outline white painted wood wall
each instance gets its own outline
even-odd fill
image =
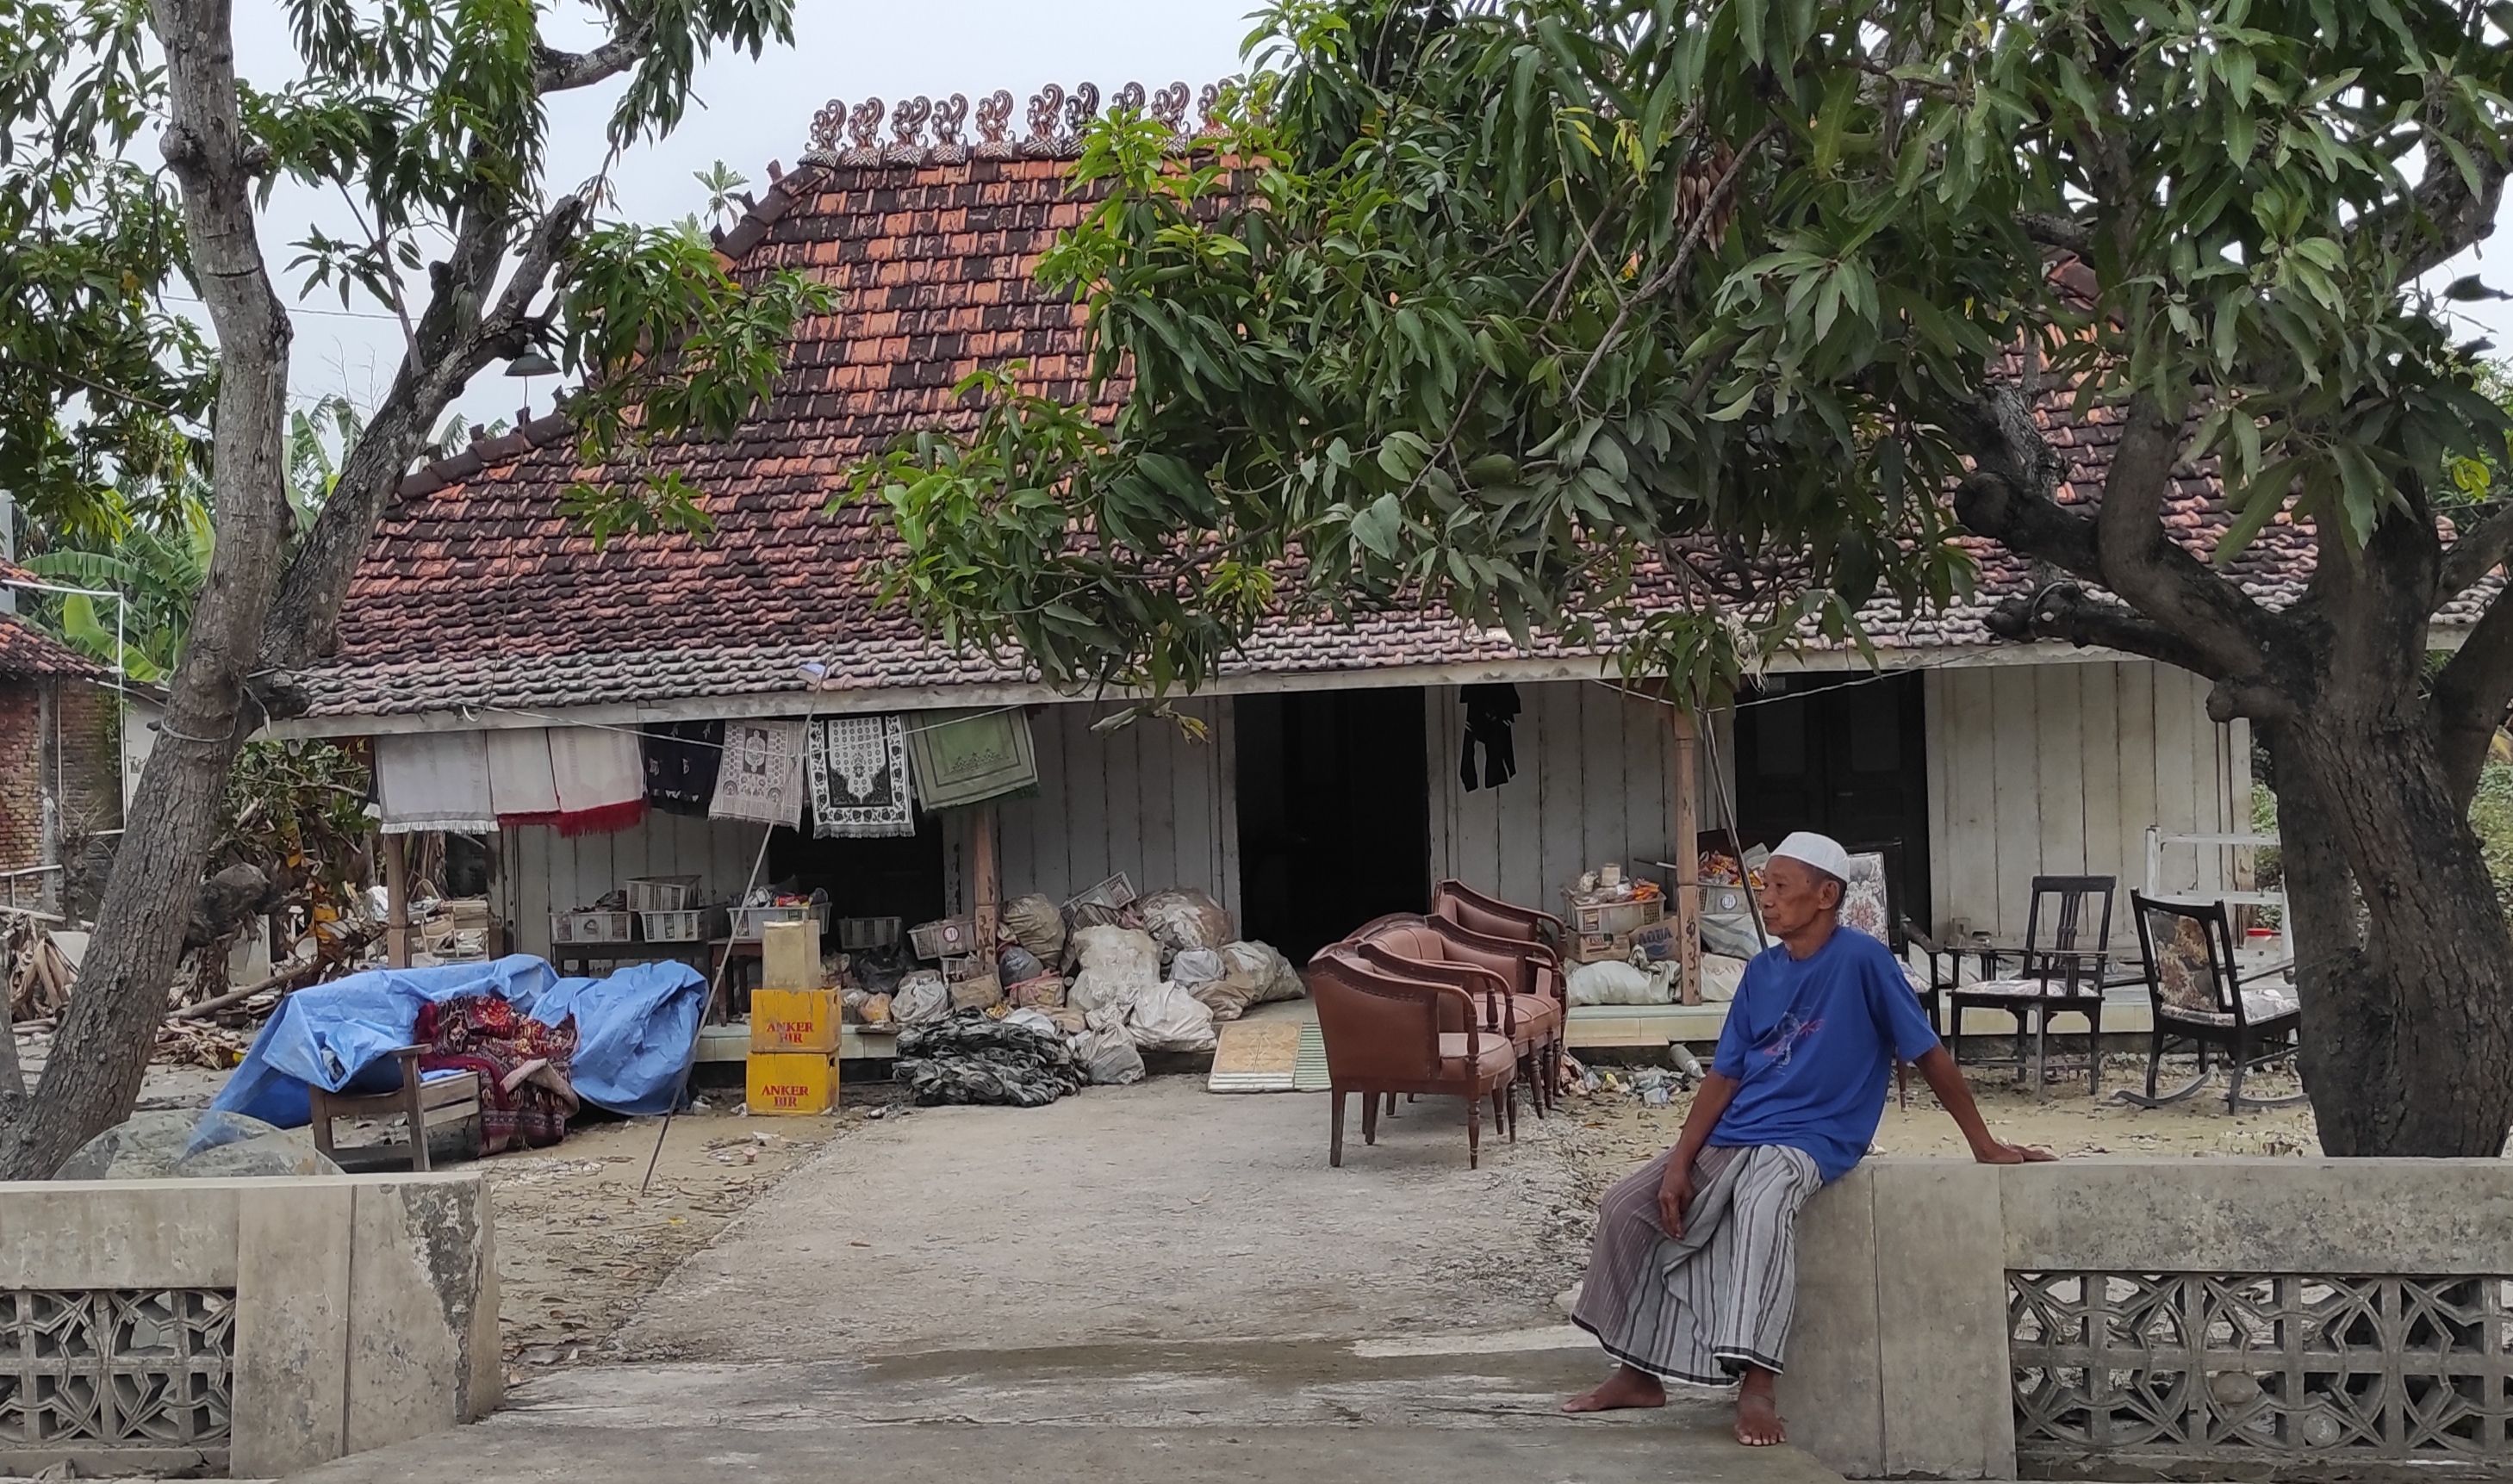
[[[1561,913],[1561,889],[1586,871],[1610,862],[1640,870],[1667,856],[1670,734],[1663,706],[1590,681],[1519,684],[1521,711],[1512,732],[1518,774],[1499,790],[1463,791],[1459,776],[1465,711],[1456,687],[1433,688],[1426,697],[1433,879],[1452,878],[1509,900]],[[1701,754],[1696,805],[1703,830],[1725,816],[1716,804],[1707,749]],[[1733,727],[1725,715],[1719,718],[1716,753],[1725,765],[1733,756]]]
[[[2110,875],[2118,878],[2113,941],[2134,951],[2127,893],[2144,885],[2144,831],[2152,824],[2174,833],[2239,833],[2249,829],[2252,747],[2247,724],[2220,725],[2205,714],[2209,682],[2179,670],[2140,660],[1948,669],[1926,674],[1934,897],[1941,930],[1988,930],[2003,939],[2020,939],[2026,927],[2030,877],[2037,875]],[[2225,888],[2236,860],[2207,857],[2193,878],[2189,853],[2177,859],[2184,879],[2199,891]]]
[[[1005,899],[1036,892],[1060,902],[1122,870],[1141,893],[1177,885],[1205,890],[1238,914],[1238,836],[1230,703],[1224,698],[1178,704],[1177,711],[1205,724],[1205,739],[1191,739],[1174,720],[1146,718],[1106,733],[1093,733],[1093,723],[1123,709],[1115,704],[1062,703],[1035,712],[1031,720],[1042,783],[1037,797],[997,805],[1000,879]],[[961,896],[973,889],[965,850],[954,847],[953,870]]]
[[[2143,881],[2143,830],[2235,833],[2249,822],[2249,730],[2217,725],[2205,716],[2206,682],[2149,662],[2090,662],[1934,670],[1926,675],[1933,894],[1941,930],[1957,921],[2010,938],[2024,931],[2028,879],[2037,874],[2115,874],[2126,891]],[[1497,792],[1458,787],[1464,711],[1454,686],[1426,692],[1431,871],[1519,902],[1557,908],[1562,884],[1610,860],[1635,867],[1668,857],[1668,736],[1662,707],[1589,682],[1523,683],[1514,738],[1519,775]],[[1219,698],[1181,706],[1210,729],[1202,742],[1156,719],[1098,735],[1089,728],[1117,706],[1064,702],[1033,715],[1042,790],[996,810],[1004,894],[1041,892],[1060,901],[1122,869],[1141,891],[1172,885],[1200,886],[1238,913],[1239,862],[1231,702]],[[656,813],[635,830],[567,840],[548,829],[506,830],[497,891],[521,952],[547,953],[549,912],[589,903],[632,876],[698,873],[710,899],[732,897],[748,881],[761,829]],[[968,814],[957,811],[946,834],[946,891],[952,911],[966,910],[972,888]],[[1724,818],[1705,750],[1697,809],[1705,830]],[[1716,758],[1733,779],[1733,718],[1718,717]],[[2208,883],[2226,885],[2226,861],[2203,862]]]

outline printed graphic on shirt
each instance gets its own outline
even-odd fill
[[[1793,1010],[1784,1014],[1774,1034],[1756,1049],[1777,1066],[1788,1066],[1797,1048],[1822,1028],[1823,1022],[1820,1017],[1807,1017]]]

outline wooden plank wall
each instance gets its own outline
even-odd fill
[[[2207,681],[2144,660],[1947,669],[1926,675],[1931,779],[1933,890],[1941,930],[1986,930],[2012,940],[2025,931],[2032,876],[2085,874],[2116,876],[2115,945],[2128,933],[2127,893],[2144,882],[2143,832],[2151,823],[2176,833],[2233,833],[2248,828],[2251,773],[2248,724],[2218,725],[2206,716]],[[2225,887],[2226,861],[2209,861],[2204,884]]]
[[[1463,790],[1459,775],[1465,712],[1456,686],[1427,692],[1433,879],[1454,878],[1506,899],[1559,913],[1562,888],[1587,870],[1612,861],[1639,870],[1666,857],[1669,734],[1662,706],[1589,681],[1519,684],[1521,711],[1512,733],[1518,774],[1500,790]],[[1722,818],[1704,754],[1697,803],[1705,830]],[[1723,764],[1733,768],[1733,718],[1718,717],[1718,754]]]
[[[1229,702],[1217,699],[1179,704],[1177,711],[1205,723],[1206,738],[1192,739],[1173,721],[1148,718],[1102,735],[1091,732],[1092,723],[1123,708],[1115,704],[1064,703],[1040,709],[1031,718],[1042,781],[1038,797],[1007,802],[997,809],[1000,870],[1005,898],[1037,892],[1061,901],[1123,870],[1140,892],[1180,885],[1207,890],[1235,914],[1239,911],[1237,819]],[[966,877],[965,852],[955,851],[954,877]],[[965,895],[974,884],[958,879],[954,888]]]
[[[610,834],[566,838],[550,827],[510,828],[500,831],[501,852],[491,890],[512,928],[515,951],[544,956],[550,952],[549,914],[588,905],[633,877],[698,874],[707,900],[735,898],[747,886],[761,843],[764,827],[651,812],[640,826]]]

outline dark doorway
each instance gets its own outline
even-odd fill
[[[1864,676],[1774,678],[1736,713],[1737,821],[1747,843],[1775,844],[1791,831],[1810,830],[1830,836],[1855,851],[1885,846],[1890,886],[1897,913],[1915,923],[1933,923],[1928,850],[1929,823],[1923,678],[1907,673],[1880,679]]]
[[[1272,944],[1297,962],[1376,916],[1427,910],[1429,895],[1429,826],[1424,696],[1420,689],[1403,688],[1244,696],[1234,702],[1243,932]]]
[[[805,891],[823,888],[829,896],[831,923],[842,918],[898,917],[903,928],[945,917],[945,854],[941,817],[921,813],[916,837],[884,839],[824,839],[781,828],[772,838],[766,870],[768,880]]]

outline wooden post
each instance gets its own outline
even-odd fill
[[[992,802],[976,805],[971,812],[974,892],[973,913],[977,925],[977,937],[980,953],[991,959],[998,921],[1001,897],[996,835],[997,811]]]
[[[1693,714],[1672,704],[1667,709],[1671,741],[1669,758],[1670,849],[1676,877],[1672,905],[1675,936],[1678,948],[1680,1002],[1687,1005],[1700,1004],[1700,894],[1698,874],[1697,763],[1697,737]]]
[[[398,968],[410,967],[411,962],[411,928],[409,905],[409,835],[396,833],[384,837],[384,858],[387,909],[385,940],[388,965]]]

